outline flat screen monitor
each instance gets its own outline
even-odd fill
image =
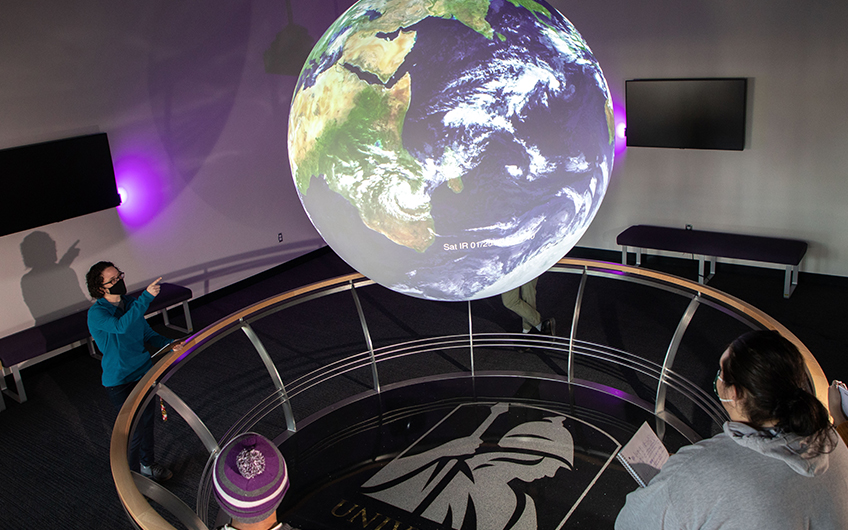
[[[0,150],[0,175],[2,175],[4,202],[6,206],[0,214],[0,236],[11,234],[118,206],[121,202],[117,189],[109,144],[106,133],[99,133]]]
[[[746,136],[746,114],[747,78],[707,78],[703,79],[639,79],[626,81],[626,146],[702,149],[743,150]]]

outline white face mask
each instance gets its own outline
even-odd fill
[[[717,372],[716,377],[713,384],[715,394],[721,402],[732,402],[736,400],[732,399],[727,399],[721,398],[718,392],[717,387],[717,381],[721,379],[722,383],[726,384],[724,380],[720,377],[721,370],[720,368]]]

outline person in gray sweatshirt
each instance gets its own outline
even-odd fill
[[[647,487],[629,493],[615,524],[616,530],[637,529],[744,529],[748,530],[848,529],[848,447],[840,442],[829,420],[827,408],[811,393],[803,357],[794,345],[775,331],[763,330],[746,333],[735,340],[721,356],[714,388],[731,420],[724,424],[722,433],[681,449],[669,459]]]

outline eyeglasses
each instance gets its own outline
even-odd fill
[[[123,279],[125,275],[124,273],[119,271],[119,272],[118,276],[117,276],[112,279],[108,281],[103,283],[103,286],[107,288],[111,288],[113,286],[118,282]]]

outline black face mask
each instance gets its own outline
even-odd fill
[[[108,290],[109,294],[116,295],[123,295],[127,293],[127,288],[123,278],[117,282],[110,288]]]

